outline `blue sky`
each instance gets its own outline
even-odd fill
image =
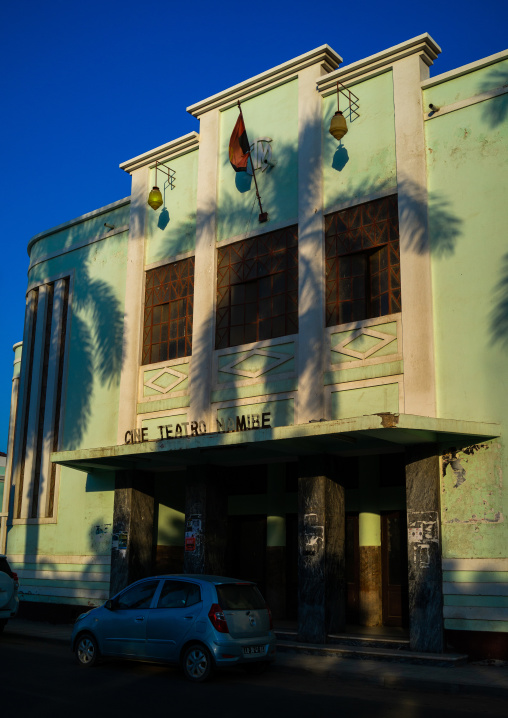
[[[74,0],[26,0],[23,4],[5,3],[0,11],[0,51],[2,114],[0,192],[2,260],[0,267],[3,319],[0,340],[0,450],[6,450],[12,373],[12,345],[22,339],[29,239],[35,234],[130,194],[130,177],[119,169],[119,163],[200,127],[184,108],[210,95],[328,42],[348,64],[428,31],[443,51],[430,72],[433,76],[506,49],[508,4],[499,0],[478,2],[451,0],[430,3],[390,2],[341,3],[323,0],[317,4],[297,0],[245,3],[236,1],[179,3],[148,3],[137,0],[89,0],[79,3]]]

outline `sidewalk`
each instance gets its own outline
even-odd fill
[[[390,689],[454,693],[482,694],[508,698],[508,663],[493,665],[483,662],[447,667],[427,666],[371,660],[344,658],[331,655],[310,655],[303,649],[293,652],[279,651],[274,670],[294,675],[309,674],[336,681],[358,682],[362,685],[367,684]],[[23,637],[66,645],[70,648],[71,624],[53,624],[21,619],[11,619],[4,630],[4,635],[11,637]]]

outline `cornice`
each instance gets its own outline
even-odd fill
[[[346,85],[380,74],[386,71],[396,62],[411,55],[418,54],[429,68],[442,50],[427,32],[400,44],[358,61],[345,66],[317,79],[318,90],[325,95],[331,91],[335,90],[337,80]]]
[[[508,59],[508,49],[486,57],[474,62],[430,78],[422,82],[421,87],[425,90],[429,88],[454,79],[502,61]]]
[[[213,109],[226,109],[240,99],[245,99],[277,86],[297,77],[299,71],[310,66],[319,65],[328,73],[335,69],[343,60],[332,48],[325,44],[311,51],[229,88],[188,107],[187,111],[196,118]]]
[[[65,223],[56,226],[50,229],[36,235],[31,238],[26,249],[30,256],[31,249],[36,242],[46,237],[67,229],[71,227],[112,211],[130,203],[131,199],[129,195],[129,197],[122,199],[98,209],[91,211]]]
[[[153,164],[157,161],[168,161],[198,148],[199,144],[199,134],[194,131],[187,134],[122,163],[118,166],[127,173],[131,173],[136,170],[147,165]]]

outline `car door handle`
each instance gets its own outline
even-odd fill
[[[187,615],[189,616],[185,616],[184,619],[187,620],[191,620],[195,617],[191,615]]]
[[[135,618],[135,622],[143,622],[144,620],[144,616],[139,616]]]

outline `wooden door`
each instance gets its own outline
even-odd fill
[[[407,547],[407,524],[405,511],[393,511],[382,514],[382,533],[381,540],[382,562],[382,587],[383,625],[390,626],[408,626],[408,570]]]

